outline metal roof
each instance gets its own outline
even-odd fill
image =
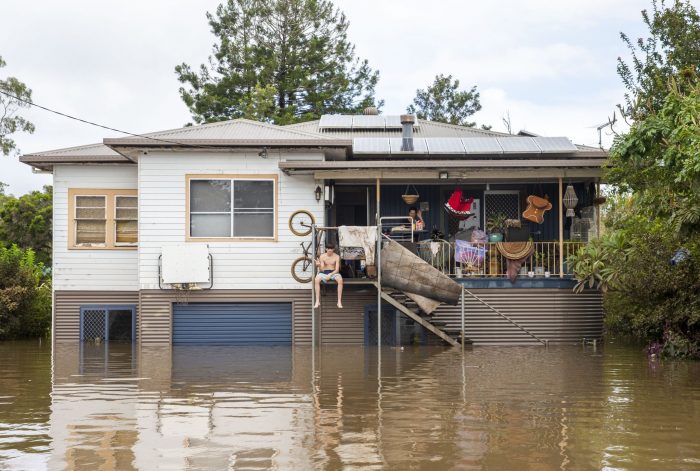
[[[24,157],[64,157],[68,156],[73,157],[100,156],[109,156],[122,157],[122,156],[107,146],[101,143],[72,147],[54,150],[25,154]]]
[[[308,133],[320,134],[327,137],[332,136],[343,138],[364,137],[400,137],[402,133],[399,116],[384,116],[386,123],[391,123],[384,128],[370,129],[366,128],[340,127],[331,127],[321,126],[321,122],[327,119],[338,119],[324,116],[319,120],[283,126],[284,129],[291,129]],[[508,137],[512,135],[493,131],[435,122],[417,119],[414,129],[414,137],[492,137],[497,136]],[[344,116],[342,115],[327,115],[331,116]]]
[[[422,120],[418,120],[414,126],[414,152],[401,151],[401,125],[399,115],[324,115],[321,120],[283,126],[242,119],[172,129],[143,135],[104,139],[101,143],[27,154],[21,157],[20,161],[44,170],[56,163],[129,163],[135,158],[139,147],[155,147],[191,146],[207,148],[258,147],[298,147],[336,149],[348,149],[353,145],[355,154],[376,157],[384,155],[408,156],[415,155],[450,155],[454,157],[476,155],[481,157],[515,155],[569,154],[573,157],[603,157],[607,154],[601,149],[584,146],[575,146],[566,138],[523,137],[480,129]],[[343,128],[323,128],[324,123],[330,126],[347,126]]]
[[[516,154],[522,155],[531,154],[575,154],[579,151],[566,137],[518,137],[440,138],[414,138],[414,150],[409,152],[401,150],[401,138],[383,138],[353,138],[353,154],[358,155],[401,155],[406,154],[429,155],[443,155],[447,154],[462,155],[490,155],[494,156]]]
[[[512,167],[516,168],[531,167],[576,167],[593,168],[602,166],[606,159],[600,158],[587,158],[583,159],[548,159],[526,160],[521,159],[507,160],[421,160],[405,161],[401,160],[379,161],[296,161],[281,161],[278,165],[280,169],[347,169],[370,168],[404,168],[410,165],[411,168],[442,168],[479,168],[486,167],[503,168]]]
[[[260,141],[278,141],[291,140],[298,141],[323,140],[327,141],[333,137],[310,133],[246,119],[237,119],[228,121],[191,126],[145,134],[141,137],[133,136],[105,139],[105,143],[112,145],[124,144],[131,145],[142,144],[149,145],[158,144],[158,141],[166,141],[159,144],[177,144],[181,142],[208,141],[233,141],[237,140]]]
[[[95,144],[66,148],[48,151],[25,154],[20,157],[20,162],[25,163],[34,167],[45,170],[50,169],[55,163],[132,163],[129,159],[120,154],[103,144]]]

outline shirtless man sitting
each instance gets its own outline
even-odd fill
[[[332,242],[327,242],[325,249],[325,253],[321,254],[319,258],[315,263],[320,270],[315,279],[316,299],[315,308],[320,307],[320,293],[321,281],[325,284],[332,280],[337,281],[337,308],[343,308],[342,303],[343,279],[339,272],[340,270],[340,257],[334,252],[335,246]]]

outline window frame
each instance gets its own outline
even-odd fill
[[[136,250],[138,247],[138,228],[139,224],[138,207],[138,189],[107,189],[85,188],[70,188],[68,191],[68,215],[67,219],[68,225],[67,229],[69,250]],[[77,223],[76,214],[77,206],[76,202],[77,198],[83,196],[101,196],[105,198],[105,244],[83,244],[77,243]],[[136,243],[116,243],[116,196],[137,197],[137,239]]]
[[[277,242],[278,238],[278,220],[279,200],[278,202],[279,180],[278,175],[274,174],[187,174],[185,177],[185,203],[186,207],[185,226],[185,241],[190,242]],[[235,180],[260,181],[271,181],[273,184],[273,235],[270,237],[259,236],[243,237],[235,237],[232,232],[230,237],[199,237],[191,235],[191,201],[190,197],[191,189],[191,182],[201,180],[228,180],[232,182],[231,187],[231,197],[233,200]],[[235,224],[235,207],[232,206],[230,212],[232,220],[232,231]]]
[[[114,247],[137,247],[138,243],[138,236],[139,232],[138,227],[139,218],[138,203],[138,195],[134,194],[123,194],[120,192],[113,195],[113,220],[114,224],[113,227]],[[130,221],[135,220],[137,228],[136,233],[136,242],[131,243],[129,242],[117,242],[117,221]],[[135,219],[131,219],[124,218],[118,219],[117,216],[117,209],[120,209],[117,205],[117,199],[121,197],[130,198],[136,198],[136,205],[134,208],[130,207],[121,207],[121,209],[136,209],[136,215]]]

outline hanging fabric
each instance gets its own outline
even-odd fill
[[[474,198],[472,197],[467,200],[463,199],[463,193],[461,188],[456,188],[444,206],[446,211],[453,217],[463,220],[468,218],[474,215],[471,209]]]
[[[418,200],[420,195],[414,185],[410,184],[408,184],[405,191],[402,197],[403,201],[408,205],[410,205],[415,204]],[[413,187],[413,193],[409,193],[410,189],[410,187]]]

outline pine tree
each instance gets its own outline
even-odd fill
[[[217,41],[208,65],[201,65],[198,72],[184,63],[175,68],[179,81],[184,84],[179,90],[196,123],[210,122],[244,117],[279,124],[285,124],[315,119],[326,113],[354,113],[376,104],[374,95],[379,73],[371,69],[367,61],[356,58],[353,44],[347,40],[348,20],[329,0],[228,0],[217,8],[215,14],[208,13],[207,18]]]
[[[453,80],[452,76],[437,75],[432,85],[428,86],[426,90],[418,89],[413,102],[407,109],[408,113],[416,114],[417,118],[464,126],[473,127],[477,124],[466,119],[481,109],[477,87],[473,86],[470,90],[459,90],[460,83],[458,79]]]

